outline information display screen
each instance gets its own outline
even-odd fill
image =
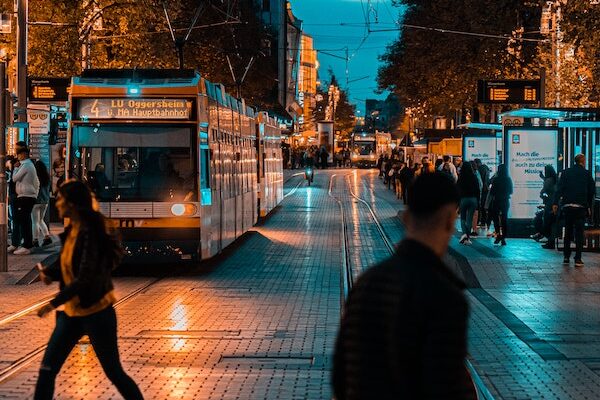
[[[541,85],[540,80],[480,80],[478,83],[478,103],[487,104],[537,104],[540,100]]]
[[[558,147],[558,131],[551,129],[536,130],[530,129],[511,129],[506,131],[505,139],[507,148],[506,158],[510,176],[513,182],[513,192],[508,217],[515,219],[528,219],[534,217],[538,205],[543,204],[539,194],[544,184],[540,174],[548,164],[557,169]]]
[[[469,161],[473,161],[476,159],[480,159],[482,163],[490,168],[491,173],[493,173],[497,170],[498,160],[498,141],[496,136],[486,136],[482,137],[472,136],[465,136],[463,139],[463,159]]]
[[[185,99],[165,99],[133,98],[129,99],[117,98],[104,98],[100,99],[77,99],[77,116],[81,119],[133,119],[154,120],[158,119],[179,120],[189,120],[191,116],[192,102]]]

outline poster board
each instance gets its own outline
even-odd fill
[[[497,134],[485,135],[475,135],[465,134],[463,137],[463,160],[469,161],[473,161],[476,159],[480,159],[484,165],[489,167],[491,174],[495,173],[500,160]]]
[[[509,219],[531,220],[534,216],[538,205],[543,204],[539,194],[543,186],[543,181],[540,176],[540,172],[544,172],[544,168],[548,164],[552,165],[556,171],[558,166],[559,132],[558,128],[546,127],[535,128],[511,127],[505,127],[505,162],[508,166],[509,174],[513,182],[513,192],[508,215]]]

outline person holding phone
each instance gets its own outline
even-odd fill
[[[59,256],[56,261],[45,267],[38,263],[40,278],[46,284],[56,281],[60,281],[60,291],[52,300],[38,309],[38,316],[43,317],[59,307],[63,308],[56,314],[56,326],[51,336],[41,364],[35,391],[34,400],[53,399],[56,377],[69,354],[82,336],[87,335],[105,373],[125,399],[143,399],[142,394],[133,379],[126,374],[120,362],[117,341],[117,320],[113,306],[115,298],[111,276],[111,272],[120,260],[122,252],[119,242],[109,230],[102,214],[95,210],[95,203],[92,194],[86,185],[79,181],[67,181],[58,189],[57,207],[61,218],[69,218],[70,224],[61,236],[62,248]]]

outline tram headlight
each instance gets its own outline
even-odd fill
[[[190,216],[196,214],[197,210],[197,208],[194,204],[184,203],[186,204],[180,203],[176,203],[171,206],[171,213],[175,216]]]

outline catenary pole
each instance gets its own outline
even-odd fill
[[[18,122],[27,122],[27,30],[28,0],[18,0],[17,19],[17,80],[18,112]]]
[[[0,165],[2,169],[0,172],[0,272],[7,272],[8,268],[7,252],[8,238],[8,221],[7,198],[7,185],[6,174],[4,170],[6,163],[6,103],[6,62],[1,60],[0,65]]]

